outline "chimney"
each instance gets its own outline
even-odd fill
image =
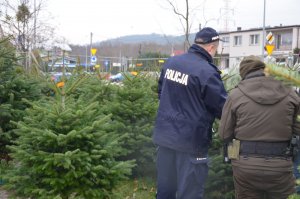
[[[237,27],[237,31],[241,31],[243,29],[241,27]]]

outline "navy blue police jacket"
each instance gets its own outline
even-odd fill
[[[221,117],[222,109],[227,96],[218,68],[212,62],[212,57],[200,46],[193,44],[190,48],[187,53],[169,58],[162,68],[160,77],[158,83],[158,94],[160,102],[158,110],[153,135],[153,141],[156,145],[170,148],[175,150],[198,155],[206,156],[211,139],[212,131],[212,125],[215,119]]]

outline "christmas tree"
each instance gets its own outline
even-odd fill
[[[123,155],[122,160],[127,160],[136,159],[137,166],[134,170],[133,175],[135,176],[139,175],[142,176],[148,173],[152,173],[155,167],[154,160],[155,147],[152,142],[152,130],[157,108],[157,94],[151,89],[157,82],[151,77],[147,76],[147,74],[134,76],[124,74],[125,79],[123,80],[122,85],[119,86],[115,97],[105,102],[104,112],[112,114],[112,120],[116,121],[122,124],[118,130],[119,136],[127,136],[123,139],[122,146],[125,149]]]
[[[87,101],[84,96],[72,97],[71,93],[79,82],[82,82],[83,77],[75,77],[79,79],[71,81],[64,79],[64,85],[60,88],[55,88],[55,97],[46,98],[37,102],[33,102],[25,101],[33,108],[27,108],[24,120],[13,124],[19,126],[16,131],[18,138],[13,146],[10,147],[12,157],[14,158],[14,167],[3,176],[7,182],[6,187],[13,190],[20,197],[27,198],[58,199],[79,198],[94,199],[109,198],[112,190],[118,182],[130,174],[131,169],[134,165],[134,161],[116,161],[122,150],[119,142],[124,138],[117,133],[110,115],[103,114],[100,108],[99,102],[95,102]]]
[[[17,137],[12,130],[16,127],[9,121],[17,121],[22,120],[24,115],[24,111],[29,105],[25,103],[21,99],[25,98],[31,101],[40,99],[42,95],[41,91],[41,87],[37,79],[26,74],[18,64],[18,59],[15,54],[15,50],[10,43],[8,38],[0,41],[0,129],[0,157],[8,159],[6,146],[11,144],[11,142]]]

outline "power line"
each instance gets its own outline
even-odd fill
[[[223,19],[223,23],[220,23],[224,26],[220,29],[222,29],[222,31],[226,32],[230,31],[230,23],[231,21],[234,25],[235,22],[233,18],[234,10],[235,9],[231,8],[231,0],[224,0],[224,8],[223,6],[220,10],[220,17],[221,15],[220,19]]]

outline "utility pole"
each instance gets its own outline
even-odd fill
[[[86,44],[86,60],[85,67],[87,73],[88,61],[88,44]]]
[[[37,16],[36,12],[37,14],[36,9],[36,0],[34,0],[34,36],[33,41],[34,39],[33,43],[33,47],[35,50],[36,46],[36,28]]]
[[[265,45],[265,39],[266,35],[265,26],[265,21],[266,7],[266,0],[264,0],[264,4],[263,19],[263,31],[262,46],[262,59],[264,59]]]
[[[93,34],[91,31],[90,36],[90,68],[92,64],[91,60],[92,56],[92,40]]]
[[[235,10],[231,8],[231,0],[223,0],[224,2],[224,8],[223,6],[220,10],[220,15],[222,20],[223,18],[223,22],[221,23],[223,26],[224,27],[220,27],[222,31],[226,32],[230,31],[231,28],[230,23],[230,22],[234,24],[236,22],[233,19],[234,11]]]

